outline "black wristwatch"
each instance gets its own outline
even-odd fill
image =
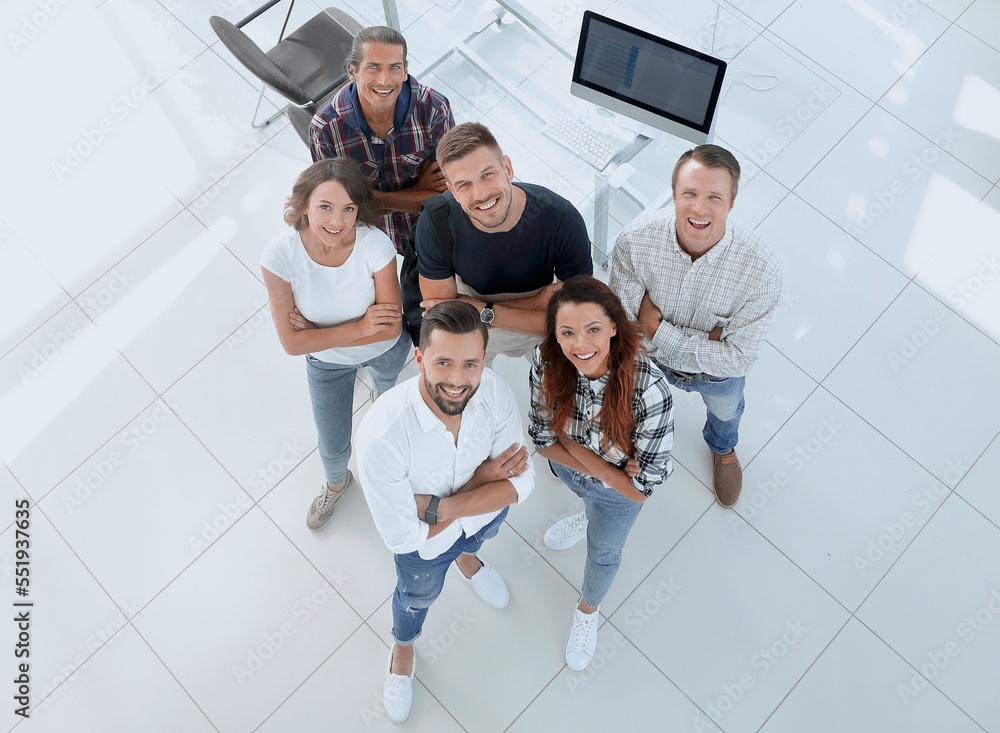
[[[438,517],[437,508],[441,498],[440,496],[433,496],[430,501],[424,516],[424,521],[431,526],[438,524]]]
[[[480,312],[481,321],[488,327],[490,327],[495,317],[492,303],[486,303],[484,307]]]

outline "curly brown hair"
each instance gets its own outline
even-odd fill
[[[619,299],[609,287],[591,276],[581,275],[567,279],[549,301],[546,314],[546,336],[540,345],[542,376],[538,399],[542,414],[559,436],[564,435],[575,400],[578,370],[565,355],[557,340],[556,321],[559,308],[565,304],[593,303],[599,305],[617,328],[616,336],[611,337],[608,364],[609,378],[605,387],[605,396],[600,410],[590,421],[600,420],[604,448],[608,452],[609,445],[630,456],[634,451],[633,435],[637,423],[632,406],[636,357],[644,350],[638,324],[629,318]]]
[[[307,223],[306,209],[313,193],[318,186],[327,181],[336,181],[344,187],[350,199],[357,207],[357,223],[371,227],[377,224],[380,218],[380,210],[373,193],[371,184],[363,174],[358,163],[351,158],[343,157],[335,157],[316,162],[302,172],[294,184],[292,192],[285,204],[284,219],[287,224],[300,232]]]

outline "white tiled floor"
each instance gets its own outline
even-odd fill
[[[405,726],[389,724],[380,703],[394,572],[360,492],[348,497],[328,531],[312,534],[303,526],[306,508],[321,479],[303,364],[280,351],[256,263],[263,245],[282,228],[282,203],[309,154],[283,118],[261,133],[249,128],[255,90],[207,25],[209,14],[243,17],[252,0],[12,0],[0,25],[0,92],[9,103],[0,126],[0,262],[6,275],[0,306],[0,583],[3,604],[16,601],[14,500],[31,503],[31,718],[13,714],[15,625],[4,622],[4,730],[50,733],[168,731],[571,731],[1000,731],[997,660],[1000,655],[1000,190],[1000,3],[996,0],[727,0],[719,12],[711,0],[538,0],[530,8],[571,47],[584,9],[597,10],[731,59],[717,133],[746,165],[736,214],[770,238],[785,267],[784,299],[748,385],[741,454],[746,474],[743,500],[730,512],[714,504],[700,400],[676,392],[675,473],[641,515],[602,613],[599,654],[583,674],[566,669],[562,650],[582,572],[583,547],[554,555],[540,541],[547,524],[578,507],[574,497],[540,466],[537,491],[483,551],[511,585],[511,606],[497,613],[451,577],[418,642],[416,704]],[[426,77],[450,96],[458,117],[492,124],[519,177],[560,191],[593,218],[595,171],[538,133],[543,117],[560,108],[623,140],[613,120],[568,95],[570,62],[519,24],[504,21],[468,43],[518,91],[518,98],[456,54]],[[415,75],[468,36],[495,7],[489,0],[462,0],[450,12],[429,0],[405,0],[399,7]],[[665,137],[640,152],[628,187],[641,199],[661,195],[682,143]],[[379,0],[330,0],[369,24],[382,21]],[[616,192],[611,199],[611,236],[639,211],[637,203]],[[526,405],[525,364],[501,359],[496,365]],[[355,424],[370,403],[365,373],[356,387]],[[298,0],[296,19],[321,6]]]

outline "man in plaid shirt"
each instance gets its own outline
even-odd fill
[[[351,54],[344,64],[351,80],[334,98],[319,109],[311,122],[309,137],[313,161],[339,156],[349,156],[357,161],[373,186],[376,198],[384,211],[381,227],[394,242],[398,253],[403,252],[408,233],[416,221],[422,201],[445,190],[445,183],[435,159],[436,145],[442,135],[455,124],[449,101],[441,94],[418,83],[407,71],[407,48],[405,38],[391,27],[374,26],[363,29],[354,39]]]
[[[736,504],[742,485],[742,472],[735,450],[744,403],[744,377],[758,357],[761,343],[781,295],[782,273],[775,253],[762,237],[739,221],[726,221],[736,196],[741,166],[729,151],[714,145],[701,145],[681,155],[672,174],[672,187],[675,209],[646,212],[627,226],[616,240],[609,283],[628,313],[637,319],[650,352],[674,387],[700,393],[708,409],[703,434],[713,456],[713,478],[718,501],[727,508]]]

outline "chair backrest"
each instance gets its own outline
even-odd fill
[[[238,27],[229,21],[219,16],[212,16],[209,21],[213,29],[223,43],[245,67],[267,85],[294,103],[300,105],[307,104],[311,101],[307,93],[294,81]]]
[[[286,110],[286,114],[292,126],[302,141],[307,147],[311,147],[309,137],[309,129],[314,115],[318,108],[318,105],[311,105],[310,107],[300,108],[292,106]]]

